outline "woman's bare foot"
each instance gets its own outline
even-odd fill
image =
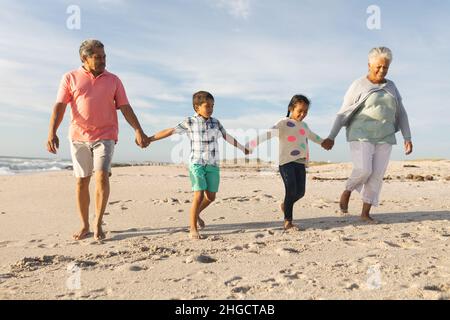
[[[106,238],[105,234],[102,229],[101,224],[97,226],[94,231],[94,239],[98,241],[104,240]]]
[[[284,230],[287,231],[300,231],[300,228],[292,223],[292,221],[285,221],[284,224]]]
[[[84,227],[86,228],[83,228],[79,231],[77,233],[73,234],[73,239],[76,240],[82,240],[86,238],[90,235],[90,232],[89,227]]]
[[[351,194],[351,191],[345,190],[342,194],[340,200],[340,204],[339,202],[341,213],[345,213],[344,214],[348,213],[348,206]]]
[[[378,221],[374,220],[370,215],[361,215],[361,220],[364,222],[371,224],[378,224]]]
[[[199,234],[198,230],[195,230],[191,229],[189,233],[189,238],[193,240],[199,240],[204,238]]]
[[[205,224],[204,220],[203,220],[199,217],[197,218],[197,222],[198,224],[199,230],[203,230],[205,228]]]

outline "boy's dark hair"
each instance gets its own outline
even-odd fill
[[[294,95],[291,100],[288,106],[288,110],[286,118],[287,117],[289,117],[291,112],[296,104],[299,103],[303,103],[307,105],[309,108],[310,102],[310,101],[306,96],[302,95]]]
[[[198,106],[205,102],[207,102],[207,100],[213,100],[214,102],[214,98],[211,93],[210,93],[206,91],[199,91],[193,94],[193,106],[194,110],[196,110],[196,106]]]

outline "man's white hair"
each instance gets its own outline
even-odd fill
[[[83,63],[84,58],[89,57],[93,54],[94,50],[94,48],[104,48],[104,46],[102,42],[98,40],[94,39],[87,39],[82,42],[79,49],[80,58]]]
[[[385,47],[376,47],[372,49],[371,49],[368,55],[369,64],[370,62],[371,64],[373,60],[379,57],[382,57],[386,59],[391,63],[393,58],[392,52],[389,48]]]

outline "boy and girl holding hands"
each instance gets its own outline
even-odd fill
[[[187,118],[175,127],[163,130],[144,140],[145,147],[155,141],[163,139],[175,134],[181,134],[186,133],[190,141],[191,147],[189,162],[189,174],[194,195],[190,212],[190,227],[189,238],[194,239],[203,239],[198,231],[205,227],[205,223],[200,217],[200,213],[214,201],[218,190],[220,178],[218,140],[221,137],[247,155],[251,153],[258,145],[272,137],[272,130],[249,142],[246,146],[241,145],[235,138],[228,134],[219,121],[212,117],[214,106],[214,98],[209,92],[199,91],[193,95],[193,107],[196,113],[195,115]],[[306,175],[305,167],[309,159],[308,139],[320,145],[326,150],[330,150],[333,146],[333,140],[321,138],[310,130],[303,120],[307,115],[310,103],[309,99],[302,95],[294,95],[289,104],[287,116],[276,123],[271,129],[276,130],[279,138],[279,170],[285,186],[285,198],[280,207],[284,214],[284,230],[299,230],[292,222],[293,218],[292,212],[294,203],[303,197],[305,193]]]

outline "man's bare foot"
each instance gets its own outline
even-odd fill
[[[367,215],[361,215],[361,217],[360,217],[362,221],[370,224],[378,224],[379,222],[373,219],[371,216]]]
[[[82,240],[86,238],[90,235],[90,231],[88,226],[87,228],[83,228],[79,231],[77,233],[73,234],[73,239],[76,240]]]
[[[198,224],[199,230],[203,230],[205,227],[205,222],[199,217],[197,218],[197,222]]]
[[[341,213],[345,213],[344,214],[348,213],[348,206],[351,194],[351,191],[345,190],[342,194],[340,200],[340,204],[339,202]]]
[[[204,238],[199,234],[200,233],[196,230],[193,230],[191,229],[189,233],[189,238],[193,240],[199,240]]]
[[[101,224],[99,225],[95,228],[94,235],[94,239],[98,241],[104,240],[106,238],[105,234],[102,229]]]
[[[284,230],[287,231],[300,231],[300,228],[292,223],[292,221],[285,221],[284,224]]]

